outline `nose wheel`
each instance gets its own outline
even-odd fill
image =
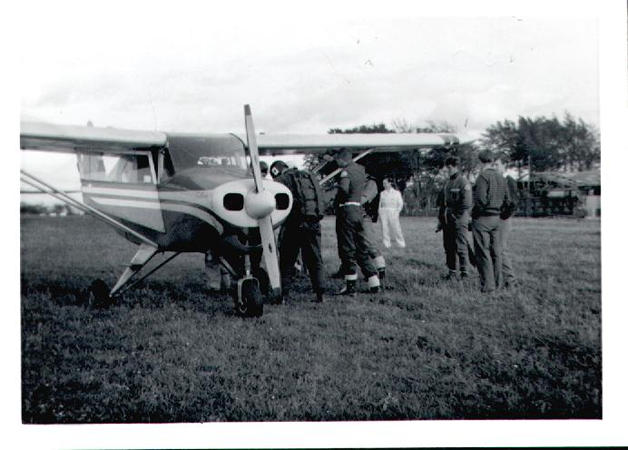
[[[235,301],[235,310],[237,314],[243,317],[260,317],[263,313],[263,297],[260,288],[259,281],[255,278],[249,276],[238,281],[237,291]]]

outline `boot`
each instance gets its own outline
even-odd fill
[[[378,269],[378,275],[380,282],[381,288],[384,289],[385,289],[385,267],[383,268]]]
[[[339,295],[344,295],[354,297],[356,296],[356,285],[357,279],[347,279],[345,276],[345,286],[336,294]],[[357,278],[357,275],[354,276]]]
[[[378,275],[382,289],[384,289],[384,282],[386,269],[386,265],[384,257],[380,255],[375,258],[374,259],[374,263],[376,268],[378,272]]]
[[[381,285],[380,280],[377,274],[375,274],[368,278],[368,283],[369,293],[376,293],[380,292],[381,289]]]
[[[316,292],[315,295],[316,295],[314,299],[312,301],[316,303],[323,303],[324,301],[324,299],[323,292]]]
[[[442,278],[447,281],[457,281],[458,279],[457,272],[454,270],[450,270],[447,275],[446,275]]]

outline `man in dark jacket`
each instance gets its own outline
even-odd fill
[[[443,232],[443,241],[446,257],[446,264],[449,271],[445,279],[457,279],[457,261],[460,273],[460,278],[466,278],[469,261],[467,232],[470,219],[470,212],[473,205],[472,190],[471,185],[459,170],[459,158],[451,156],[445,160],[445,168],[448,178],[442,191],[439,196],[439,224]]]
[[[316,296],[314,301],[322,303],[325,284],[321,251],[321,232],[320,221],[323,216],[323,201],[318,182],[312,174],[293,168],[289,168],[283,161],[277,160],[271,166],[271,174],[275,181],[280,182],[289,188],[293,196],[293,207],[282,228],[279,241],[280,270],[283,285],[287,285],[289,281],[295,275],[295,263],[300,249],[305,266],[309,274],[313,290]]]
[[[500,215],[502,206],[508,199],[508,195],[506,183],[503,177],[493,166],[493,155],[488,149],[480,152],[478,156],[482,165],[482,169],[476,180],[473,190],[472,228],[474,240],[475,254],[482,292],[491,293],[502,286],[502,262],[501,257],[502,251],[499,231],[501,223]]]
[[[369,292],[374,293],[380,291],[380,282],[377,271],[368,254],[368,245],[365,233],[363,211],[361,203],[363,191],[366,181],[366,176],[364,168],[353,161],[351,153],[347,150],[343,149],[335,155],[338,166],[342,169],[339,175],[338,188],[335,201],[336,213],[336,229],[339,255],[346,284],[338,294],[356,296],[357,266],[359,265],[368,282]]]

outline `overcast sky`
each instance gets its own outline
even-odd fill
[[[29,28],[38,32],[21,38],[21,119],[85,125],[89,119],[96,125],[152,130],[198,132],[244,131],[243,104],[251,104],[257,131],[326,133],[329,128],[383,122],[390,125],[396,120],[423,126],[429,121],[448,121],[461,132],[477,136],[496,121],[524,116],[564,116],[566,111],[595,125],[599,124],[598,91],[598,22],[592,14],[562,14],[523,10],[521,14],[490,13],[490,9],[472,9],[477,13],[456,17],[441,9],[430,15],[428,9],[405,5],[401,12],[393,7],[399,3],[364,9],[324,7],[293,10],[287,6],[238,4],[232,7],[208,8],[177,7],[167,3],[148,8],[142,3],[120,9],[102,4],[71,3],[65,10],[54,3],[29,20]],[[77,184],[72,157],[43,158],[38,154],[23,151],[22,166],[41,174],[54,171],[53,180],[65,186]],[[250,14],[243,14],[245,5],[252,9]]]

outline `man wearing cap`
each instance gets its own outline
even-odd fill
[[[461,280],[468,276],[467,270],[469,261],[467,235],[471,209],[473,205],[472,189],[470,184],[464,176],[459,172],[459,158],[451,156],[445,160],[444,169],[448,178],[439,197],[439,225],[443,232],[443,241],[446,257],[446,264],[449,271],[445,279],[458,279],[458,267]]]
[[[308,271],[315,296],[314,302],[323,302],[324,284],[323,263],[321,253],[321,232],[320,221],[323,216],[322,194],[317,181],[311,174],[294,168],[289,168],[285,162],[278,160],[271,164],[270,171],[274,180],[283,184],[290,190],[293,196],[293,207],[282,228],[279,239],[279,256],[282,285],[286,286],[294,276],[296,260],[300,249],[303,261]],[[312,205],[303,203],[313,201],[318,204]]]
[[[482,292],[491,293],[502,286],[502,270],[500,230],[501,221],[500,214],[502,206],[509,199],[506,183],[503,177],[493,166],[493,154],[488,150],[482,150],[478,156],[482,165],[482,169],[476,180],[473,190],[472,228],[474,240],[475,254]]]
[[[361,204],[362,195],[366,180],[366,175],[363,167],[352,161],[351,153],[346,149],[342,149],[335,155],[335,159],[341,171],[339,175],[338,189],[335,201],[336,211],[336,229],[339,255],[346,284],[338,294],[355,296],[358,275],[357,266],[359,265],[368,282],[369,292],[375,293],[380,291],[380,282],[377,271],[368,254],[368,244],[365,238],[364,219]]]

